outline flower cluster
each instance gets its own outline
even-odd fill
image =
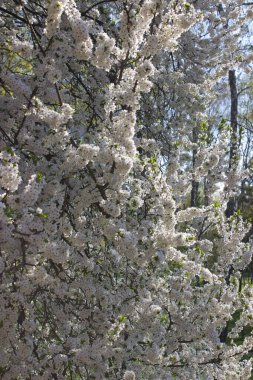
[[[217,140],[207,141],[205,124],[199,122],[207,117],[207,108],[215,95],[214,84],[233,52],[229,39],[244,22],[237,9],[242,0],[223,1],[224,15],[217,17],[217,1],[192,2],[163,0],[90,1],[60,0],[21,1],[13,10],[10,0],[2,0],[0,42],[3,47],[0,98],[1,125],[0,136],[0,376],[3,380],[18,379],[115,379],[119,380],[154,379],[230,379],[250,377],[253,339],[250,334],[242,341],[241,336],[252,328],[253,295],[250,287],[240,285],[240,274],[251,261],[252,246],[244,240],[248,228],[239,214],[226,216],[227,202],[234,193],[239,180],[248,174],[227,166],[228,131],[220,133]],[[216,191],[221,181],[225,192]],[[204,193],[201,206],[197,196]]]

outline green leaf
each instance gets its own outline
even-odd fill
[[[118,317],[118,321],[121,323],[125,322],[127,319],[127,317],[123,315],[121,315]]]
[[[8,146],[7,148],[6,146],[6,152],[7,152],[12,156],[14,156],[14,152],[12,148]]]
[[[11,208],[12,207],[6,206],[4,210],[5,215],[9,218],[12,219],[13,219],[15,215],[15,211]]]
[[[40,213],[36,214],[39,218],[44,219],[48,219],[48,213]]]
[[[196,246],[195,249],[195,251],[199,253],[201,257],[203,257],[205,253],[199,246]]]
[[[185,1],[184,6],[185,9],[188,13],[190,10],[190,4],[186,2]]]
[[[230,127],[226,119],[224,118],[222,118],[219,125],[218,126],[219,131],[221,131],[225,129],[230,129]]]
[[[37,183],[41,183],[43,181],[44,175],[39,171],[38,170],[36,177],[36,179]]]
[[[39,160],[39,159],[33,152],[29,152],[29,156],[33,162],[35,166],[36,164],[37,166],[37,164]]]
[[[163,324],[167,324],[168,320],[168,316],[166,314],[162,314],[160,317],[160,322]]]

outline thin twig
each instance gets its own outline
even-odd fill
[[[21,133],[21,129],[22,129],[27,117],[27,115],[25,114],[17,131],[14,136],[14,143],[17,144],[18,144],[18,139],[17,141],[20,131]],[[32,100],[36,93],[38,89],[38,86],[36,86],[32,92],[30,98],[28,102],[27,109],[26,111],[28,111],[30,108],[32,104]]]

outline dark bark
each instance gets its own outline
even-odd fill
[[[230,122],[231,128],[230,154],[229,157],[229,169],[234,171],[235,164],[237,159],[238,141],[238,120],[237,122],[238,116],[238,95],[237,91],[235,70],[229,70],[229,83],[231,98]],[[226,211],[225,213],[227,217],[232,216],[236,210],[236,200],[233,196],[228,202]],[[227,342],[228,328],[227,324],[220,334],[220,341],[223,343]],[[229,285],[230,283],[230,278],[234,271],[233,265],[229,265],[228,272],[225,278],[226,284]]]
[[[232,167],[234,163],[237,159],[238,143],[238,97],[236,81],[235,70],[230,70],[229,73],[229,83],[231,98],[231,110],[230,114],[231,132],[230,156],[229,163],[229,168],[233,168]]]
[[[229,164],[229,170],[233,170],[237,160],[238,148],[238,95],[237,90],[235,70],[229,70],[229,83],[231,98],[231,110],[230,114],[231,136],[230,147]],[[226,216],[229,217],[233,215],[236,209],[236,200],[234,196],[228,201],[226,212]]]
[[[199,182],[192,180],[191,199],[191,207],[196,207],[198,202],[198,196]],[[197,149],[195,147],[193,150],[192,162],[192,166],[194,170],[196,158],[197,153]],[[193,142],[196,143],[197,143],[198,137],[198,133],[197,128],[194,128],[193,131]]]

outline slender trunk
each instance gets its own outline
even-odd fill
[[[199,182],[192,180],[191,199],[191,207],[196,207],[198,202],[198,196]],[[197,149],[195,148],[193,149],[192,164],[193,169],[194,171],[196,157],[197,153]],[[193,131],[193,142],[196,143],[197,143],[198,137],[198,133],[197,128],[194,128]]]
[[[208,185],[207,178],[204,178],[204,206],[208,206],[209,204],[208,188]]]
[[[231,110],[230,114],[231,134],[230,148],[229,165],[229,169],[234,170],[238,157],[237,158],[238,152],[238,97],[236,81],[235,70],[229,70],[229,83],[231,98]],[[236,209],[236,200],[234,196],[228,201],[226,212],[226,216],[229,217],[233,215]]]
[[[230,119],[231,131],[230,149],[229,164],[229,170],[235,170],[236,160],[237,162],[238,144],[238,120],[237,122],[238,116],[238,95],[237,90],[235,70],[229,70],[229,83],[231,99]],[[236,210],[236,198],[233,196],[228,202],[226,211],[225,213],[227,217],[232,216]],[[225,279],[227,284],[230,285],[230,278],[234,271],[232,264],[228,269],[228,273]],[[224,336],[227,331],[226,328],[223,331]]]
[[[237,159],[238,143],[238,97],[236,81],[235,70],[230,70],[229,73],[229,83],[231,98],[231,110],[230,114],[231,132],[230,154],[229,165],[230,170],[233,166]]]

